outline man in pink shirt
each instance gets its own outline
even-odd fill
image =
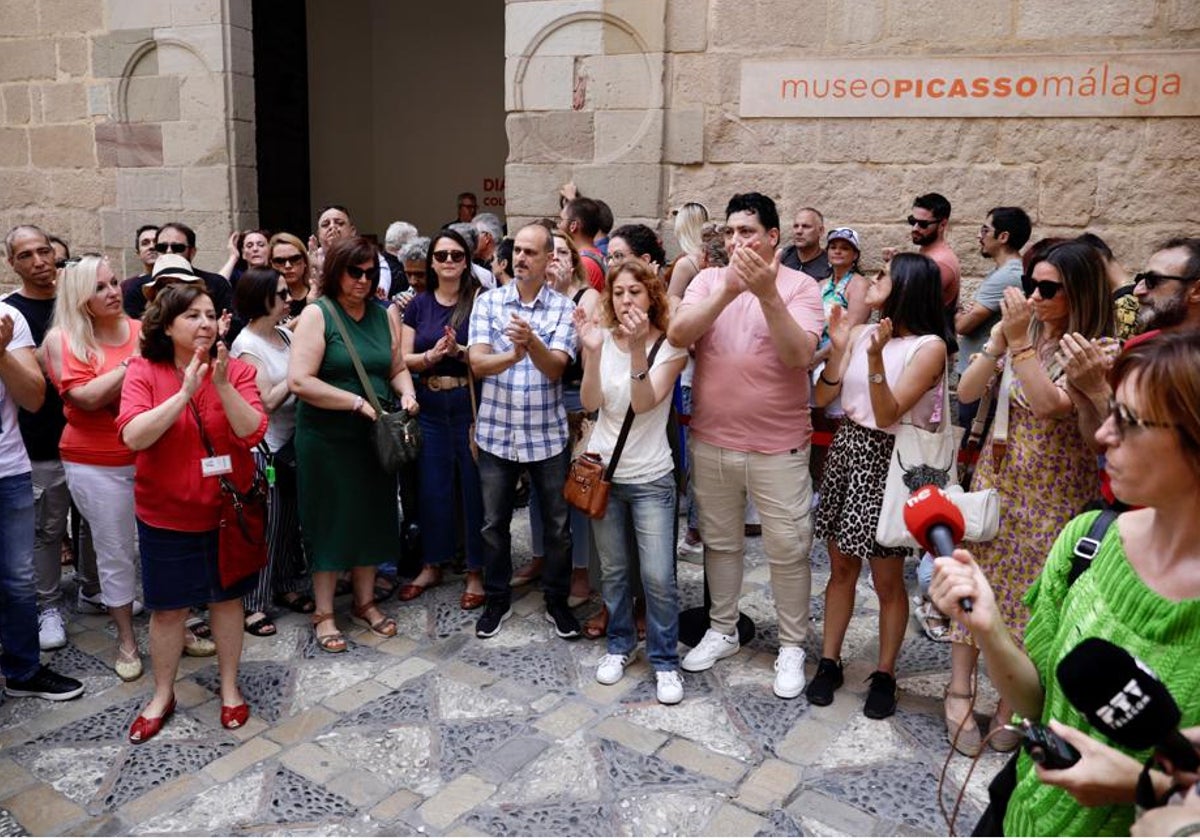
[[[778,618],[780,650],[775,666],[774,692],[780,697],[795,698],[805,689],[804,650],[811,585],[809,554],[812,538],[809,512],[812,490],[808,464],[811,431],[807,369],[825,322],[818,286],[800,272],[781,266],[776,251],[780,239],[778,214],[773,200],[756,192],[734,195],[726,208],[728,267],[702,270],[690,284],[668,331],[669,342],[678,347],[694,345],[696,361],[690,431],[693,478],[711,602],[709,631],[681,662],[686,671],[702,671],[740,650],[736,627],[744,558],[743,514],[748,496],[759,510]]]

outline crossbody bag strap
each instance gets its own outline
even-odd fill
[[[376,394],[370,382],[354,345],[349,336],[344,323],[340,315],[336,310],[336,303],[321,308],[330,314],[343,340],[360,381],[364,388],[367,398],[375,412],[377,418],[382,417],[384,413]]]
[[[1001,460],[1006,449],[1009,424],[1010,405],[1011,399],[1010,394],[1012,381],[1014,373],[1010,355],[1005,357],[1003,373],[1000,378],[996,400],[996,410],[993,422],[992,439],[995,460]]]
[[[1086,536],[1079,538],[1073,547],[1072,566],[1067,579],[1068,589],[1090,567],[1108,530],[1119,515],[1117,511],[1110,509],[1106,509],[1101,511],[1092,524]]]
[[[630,406],[626,414],[609,463],[604,474],[604,480],[611,482],[617,464],[622,453],[635,416],[631,398]],[[665,333],[659,336],[647,357],[647,375],[662,344],[666,337]]]

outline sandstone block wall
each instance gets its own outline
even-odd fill
[[[224,261],[229,230],[251,225],[256,217],[250,0],[0,0],[0,19],[5,21],[0,40],[0,229],[31,221],[67,239],[74,251],[103,250],[122,276],[141,271],[132,251],[133,234],[139,225],[181,219],[196,228],[200,250],[195,263],[215,271]],[[6,266],[2,272],[7,283],[16,279]]]
[[[572,177],[584,192],[607,199],[619,220],[642,220],[659,227],[670,245],[669,209],[698,199],[719,215],[731,193],[755,188],[777,199],[787,236],[795,209],[811,204],[824,210],[828,225],[852,225],[862,234],[866,266],[878,265],[881,247],[909,242],[904,219],[915,194],[942,191],[954,205],[950,238],[968,275],[981,276],[990,265],[978,255],[976,236],[988,207],[1021,204],[1035,220],[1035,237],[1098,231],[1129,267],[1140,266],[1156,242],[1169,235],[1200,232],[1200,118],[1044,119],[784,119],[739,117],[740,64],[744,59],[1098,52],[1197,48],[1200,43],[1200,11],[1184,0],[981,0],[968,8],[952,0],[676,0],[632,4],[611,0],[508,0],[506,43],[510,91],[508,188],[510,223],[557,212],[556,185]],[[654,114],[643,131],[628,110],[639,104]],[[638,65],[628,53],[631,42],[644,44],[650,58]]]

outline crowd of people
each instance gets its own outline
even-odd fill
[[[66,254],[66,244],[30,224],[9,231],[4,247],[21,286],[0,304],[0,518],[0,659],[7,695],[66,700],[83,693],[81,682],[40,665],[39,652],[66,645],[61,574],[64,544],[74,547],[78,610],[108,613],[117,628],[112,667],[124,681],[143,675],[133,616],[148,608],[154,693],[129,730],[134,744],[152,738],[171,716],[180,655],[218,656],[222,726],[239,728],[252,712],[237,687],[243,634],[273,635],[278,609],[310,614],[314,643],[328,655],[347,650],[334,597],[351,593],[350,619],[383,638],[399,632],[385,599],[412,601],[461,574],[460,608],[479,611],[475,635],[494,638],[512,613],[514,590],[540,580],[547,620],[558,638],[606,637],[595,680],[619,683],[643,639],[661,704],[683,700],[681,671],[704,672],[740,650],[739,615],[747,533],[762,533],[780,639],[771,688],[778,697],[828,706],[845,679],[841,655],[864,562],[878,598],[878,655],[863,710],[872,719],[894,715],[898,698],[896,666],[910,616],[904,571],[910,549],[877,540],[895,439],[901,427],[948,428],[947,408],[980,453],[969,488],[997,491],[1001,513],[997,535],[926,563],[923,627],[939,626],[953,653],[944,714],[950,746],[966,755],[1018,746],[1012,716],[1046,720],[1085,757],[1075,768],[1047,772],[1022,755],[1002,828],[1019,834],[1110,834],[1130,829],[1141,761],[1102,742],[1056,686],[1055,667],[1072,646],[1090,634],[1113,640],[1138,656],[1170,687],[1189,727],[1200,723],[1200,672],[1188,665],[1200,625],[1200,238],[1172,238],[1132,278],[1099,236],[1032,241],[1033,223],[1021,207],[995,206],[979,224],[978,250],[996,266],[967,301],[959,261],[946,240],[952,204],[936,192],[915,197],[906,221],[913,250],[877,243],[883,268],[871,275],[860,234],[807,206],[796,211],[787,244],[774,200],[754,191],[732,196],[719,219],[695,201],[673,214],[680,254],[669,261],[659,236],[645,224],[616,225],[608,205],[565,186],[559,216],[523,225],[506,238],[503,221],[462,193],[456,219],[426,236],[404,221],[388,226],[381,245],[359,233],[346,207],[324,208],[307,243],[291,232],[237,231],[219,273],[195,267],[196,233],[182,221],[141,227],[134,241],[144,272],[121,283],[103,256]],[[238,571],[223,547],[222,502],[258,493],[267,496],[266,565]],[[708,628],[681,657],[676,557],[703,554]],[[575,455],[588,451],[607,465],[608,506],[594,518],[569,505],[563,491]],[[422,445],[397,473],[382,463],[373,440],[383,413],[416,417]],[[816,666],[806,663],[813,539],[827,543],[831,565]],[[1073,547],[1096,520],[1090,506],[1121,511],[1097,543],[1090,571],[1067,581]],[[534,556],[514,570],[511,525],[521,492],[528,492]],[[975,719],[976,671],[981,653],[1001,699],[987,731]],[[604,608],[584,625],[574,612],[597,591]],[[1164,794],[1171,780],[1161,773],[1150,780]]]

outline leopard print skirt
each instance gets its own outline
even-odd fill
[[[866,428],[846,418],[838,428],[827,456],[820,488],[820,502],[815,514],[814,535],[817,539],[832,540],[842,552],[865,562],[872,557],[906,556],[912,551],[905,547],[890,547],[878,545],[875,538],[895,437],[887,432]]]

